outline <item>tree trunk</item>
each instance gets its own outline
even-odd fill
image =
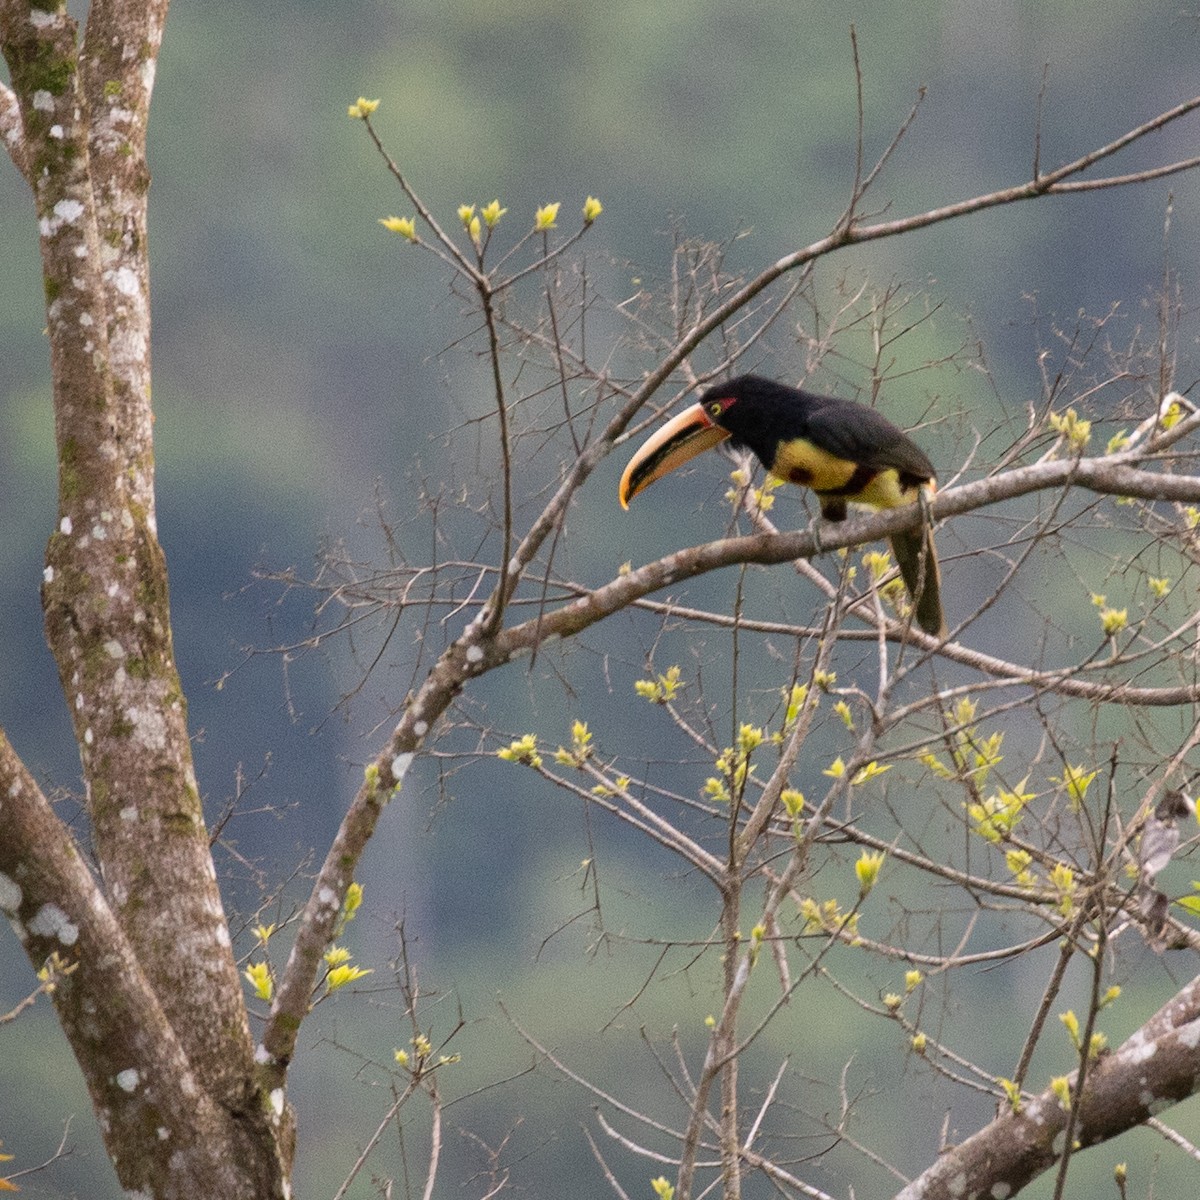
[[[173,654],[166,564],[156,533],[151,407],[145,131],[166,7],[164,0],[96,0],[82,42],[68,14],[1,0],[0,33],[13,84],[2,100],[6,141],[33,191],[40,234],[55,410],[59,512],[47,550],[42,594],[47,636],[74,724],[102,888],[7,740],[0,740],[0,787],[8,799],[0,813],[0,901],[13,918],[35,970],[54,953],[63,972],[54,993],[59,1016],[87,1080],[104,1138],[124,1188],[153,1196],[265,1197],[286,1195],[291,1156],[291,1117],[277,1076],[269,1093],[260,1077],[194,776],[184,701]]]

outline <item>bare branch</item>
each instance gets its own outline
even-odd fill
[[[1075,1138],[1082,1149],[1098,1144],[1150,1119],[1158,1109],[1192,1095],[1200,1079],[1200,979],[1195,979],[1117,1050],[1095,1063],[1075,1106]],[[964,1194],[991,1195],[993,1187],[1013,1196],[1030,1181],[1060,1160],[1069,1114],[1050,1088],[1015,1111],[1009,1110],[967,1140],[947,1150],[930,1168],[897,1194],[897,1200],[950,1200]],[[1131,1078],[1138,1078],[1138,1087],[1128,1085]]]

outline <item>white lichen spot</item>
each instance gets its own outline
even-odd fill
[[[64,515],[61,519],[59,528],[61,533],[67,536],[71,535],[73,528],[72,521],[70,515]]]
[[[90,313],[84,311],[79,318],[79,324],[83,327],[88,328],[92,327],[95,323],[94,319]]]
[[[92,526],[91,535],[95,540],[100,541],[104,540],[107,536],[107,531],[101,524],[97,523]]]
[[[18,911],[22,898],[22,891],[19,885],[5,873],[0,872],[0,907],[6,914],[13,915]]]
[[[50,137],[61,141],[65,136],[65,132],[63,126],[56,123],[50,127],[49,132]]]
[[[1136,1034],[1125,1048],[1123,1055],[1129,1063],[1136,1064],[1147,1061],[1155,1055],[1157,1049],[1155,1041],[1148,1039],[1139,1039]]]
[[[136,273],[130,267],[123,266],[114,273],[113,282],[117,290],[124,295],[131,297],[137,296],[141,290]]]
[[[136,1069],[128,1068],[116,1074],[115,1081],[117,1086],[127,1093],[133,1093],[139,1085],[140,1079],[139,1073]]]
[[[90,746],[94,743],[94,735],[92,730],[89,726],[84,733],[84,741],[85,745]]]
[[[126,714],[134,728],[136,739],[147,749],[160,750],[165,749],[167,742],[167,725],[163,713],[154,706],[134,706],[129,709]]]
[[[110,639],[104,643],[104,650],[112,659],[123,659],[126,653],[121,643],[114,639]]]
[[[43,572],[43,579],[45,584],[49,585],[53,583],[55,575],[53,566],[46,566]]]
[[[79,932],[78,927],[70,921],[66,913],[55,904],[48,902],[42,906],[28,925],[28,929],[31,934],[38,937],[53,937],[66,946],[73,945],[78,940]]]
[[[110,598],[116,598],[120,591],[120,585],[115,581],[108,583],[105,589],[105,594]]]
[[[84,259],[87,257],[89,252],[86,243],[80,243],[74,248],[73,253],[76,258],[80,259]],[[81,325],[84,323],[81,317]]]
[[[229,948],[231,944],[229,933],[224,924],[218,924],[215,929],[214,936],[218,944],[225,948]]]
[[[965,1172],[961,1172],[947,1182],[947,1190],[948,1194],[954,1197],[960,1197],[966,1195],[967,1183],[967,1177]]]
[[[427,722],[423,720],[416,720],[413,725],[414,734],[418,737],[423,737],[427,734],[429,727]]]
[[[170,1136],[170,1130],[163,1126],[156,1127],[156,1135],[160,1141],[166,1141]]]
[[[54,110],[54,97],[48,90],[40,89],[34,92],[32,100],[32,105],[35,110],[49,112]],[[32,13],[38,10],[31,10]]]
[[[407,752],[396,755],[391,764],[391,771],[397,788],[401,785],[406,774],[413,760],[414,755],[410,752]]]
[[[83,710],[84,702],[84,697],[81,693],[77,693],[75,701],[75,706],[77,711]]]
[[[990,1191],[991,1200],[1008,1200],[1008,1197],[1012,1195],[1012,1186],[1003,1180],[993,1185]]]
[[[515,556],[509,561],[507,571],[510,576],[515,576],[519,574],[521,567],[520,563]]]
[[[14,798],[20,795],[22,788],[21,783],[19,778],[14,778],[10,784],[7,794],[10,798]]]
[[[484,657],[484,652],[479,645],[473,644],[468,647],[465,655],[467,662],[474,664],[480,662]]]
[[[83,204],[77,200],[68,198],[58,201],[54,206],[53,211],[61,224],[74,224],[85,211]]]
[[[276,1088],[271,1091],[269,1098],[272,1110],[277,1117],[283,1116],[285,1100],[284,1093],[282,1088]]]
[[[139,811],[136,805],[130,805],[120,809],[119,816],[122,821],[129,823],[138,821]]]
[[[1194,1020],[1179,1029],[1179,1039],[1182,1044],[1189,1049],[1194,1050],[1200,1042],[1200,1021]]]
[[[154,85],[156,70],[156,62],[154,56],[148,56],[143,62],[141,68],[142,85],[147,93],[152,91]]]
[[[331,909],[337,909],[341,906],[338,897],[332,889],[326,886],[322,888],[318,894],[318,901],[325,907]]]
[[[254,1055],[254,1060],[257,1065],[267,1065],[273,1062],[273,1057],[263,1044],[259,1043],[255,1048]]]

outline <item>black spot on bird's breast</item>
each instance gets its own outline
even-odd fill
[[[858,464],[845,484],[837,488],[825,490],[821,495],[855,498],[866,488],[879,472],[874,467]]]

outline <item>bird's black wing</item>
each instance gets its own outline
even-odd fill
[[[931,479],[936,475],[932,465],[922,450],[890,420],[868,406],[836,398],[812,397],[807,415],[808,440],[822,449],[840,458],[877,470],[893,469],[920,479]]]

